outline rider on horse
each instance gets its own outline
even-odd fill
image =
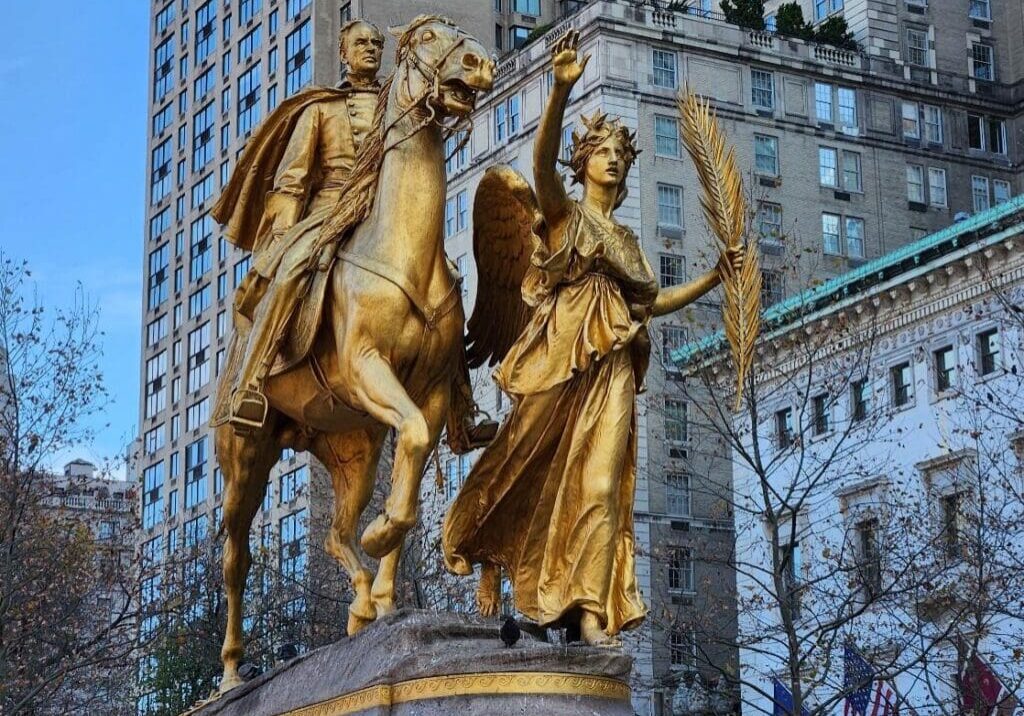
[[[375,26],[361,19],[347,23],[340,32],[340,53],[347,70],[345,80],[336,88],[321,87],[307,90],[286,101],[267,118],[249,144],[212,215],[224,225],[228,240],[253,252],[253,268],[237,290],[235,300],[236,354],[229,359],[228,372],[233,374],[233,391],[222,391],[212,424],[230,423],[239,431],[250,431],[263,426],[268,406],[262,387],[276,364],[302,358],[303,349],[289,351],[289,334],[296,325],[308,336],[320,318],[320,306],[302,306],[304,301],[323,302],[324,292],[310,289],[310,272],[327,273],[332,263],[317,238],[326,219],[344,197],[341,190],[352,173],[364,140],[372,131],[381,88],[377,80],[385,38]],[[493,420],[474,424],[476,411],[463,350],[461,367],[455,373],[448,427],[449,445],[455,453],[466,452],[489,442],[497,427]]]

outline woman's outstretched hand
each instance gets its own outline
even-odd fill
[[[552,49],[552,60],[555,84],[566,87],[571,86],[581,77],[590,58],[589,53],[580,60],[578,55],[579,37],[579,32],[575,30],[569,30],[561,39],[557,41]]]

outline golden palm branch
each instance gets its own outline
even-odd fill
[[[702,190],[700,200],[706,220],[724,252],[737,250],[745,246],[745,256],[740,270],[736,272],[728,260],[719,261],[719,265],[724,293],[723,315],[726,338],[734,360],[737,376],[736,410],[741,404],[744,385],[753,363],[755,343],[760,331],[760,315],[761,275],[755,242],[746,242],[747,206],[733,148],[727,145],[725,137],[706,99],[701,99],[688,89],[677,98],[683,141],[694,164]]]

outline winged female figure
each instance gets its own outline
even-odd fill
[[[493,377],[514,404],[493,443],[483,451],[446,516],[442,543],[447,567],[457,574],[471,574],[474,564],[485,564],[480,610],[493,606],[498,565],[512,580],[517,610],[540,625],[573,627],[589,645],[618,645],[617,633],[639,626],[646,613],[635,575],[633,509],[636,472],[637,396],[649,361],[649,318],[678,311],[719,284],[724,263],[733,272],[743,264],[743,248],[726,249],[719,265],[691,283],[661,290],[635,234],[612,215],[626,196],[626,179],[637,154],[633,135],[617,121],[600,114],[583,119],[583,131],[574,133],[570,165],[575,181],[584,185],[580,201],[569,198],[557,168],[561,130],[570,89],[583,73],[590,56],[578,58],[579,32],[569,31],[552,49],[554,84],[538,130],[534,158],[535,195],[526,180],[508,167],[491,168],[482,180],[474,200],[474,252],[480,277],[477,302],[468,327],[470,365],[498,364]]]

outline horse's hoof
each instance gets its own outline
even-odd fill
[[[369,524],[362,534],[360,542],[363,550],[370,556],[376,559],[381,559],[390,553],[399,546],[408,528],[394,520],[390,519],[386,514],[381,514]]]
[[[375,620],[361,617],[356,614],[350,609],[348,618],[347,629],[348,636],[353,636],[363,629],[370,625]]]
[[[233,689],[243,684],[244,680],[235,671],[231,673],[225,673],[221,680],[221,682],[218,690],[220,695],[224,695]]]

